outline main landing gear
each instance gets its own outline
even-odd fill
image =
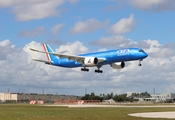
[[[137,65],[142,66],[141,61],[143,60],[139,60],[139,64]]]
[[[81,71],[88,72],[89,72],[89,69],[88,69],[84,67],[85,68],[81,68]]]
[[[97,66],[98,69],[94,71],[96,72],[94,73],[103,73],[103,71],[99,69],[103,66]]]
[[[104,73],[102,72],[104,71],[100,70],[101,66],[97,66],[98,69],[94,71],[96,72],[94,73]],[[89,68],[88,70],[85,66],[84,68],[81,68],[81,71],[88,72],[89,72]]]
[[[103,73],[103,71],[101,70],[95,70],[96,73]]]

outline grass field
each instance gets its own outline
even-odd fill
[[[131,113],[144,112],[151,112],[170,111],[175,111],[175,108],[167,108],[169,107],[163,108],[72,108],[53,106],[47,106],[27,105],[6,105],[2,104],[4,105],[0,105],[0,120],[146,120],[149,118],[140,118],[128,116],[127,114]],[[161,120],[159,119],[148,119],[151,120]],[[163,120],[167,120],[165,119],[160,119]]]

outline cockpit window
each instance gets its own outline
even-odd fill
[[[141,48],[139,51],[140,52],[144,52]]]

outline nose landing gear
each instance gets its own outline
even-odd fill
[[[139,60],[139,62],[138,66],[142,66],[141,61],[143,60]]]

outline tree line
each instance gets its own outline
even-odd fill
[[[86,94],[86,95],[81,97],[81,100],[100,100],[102,102],[103,100],[107,100],[112,99],[117,102],[129,102],[138,101],[139,98],[144,98],[142,99],[147,98],[149,98],[151,95],[150,94],[146,92],[138,93],[133,93],[129,96],[126,95],[128,94],[119,94],[113,95],[113,93],[105,95],[106,94],[100,94],[100,96],[94,94],[96,93],[92,92],[91,94]]]

